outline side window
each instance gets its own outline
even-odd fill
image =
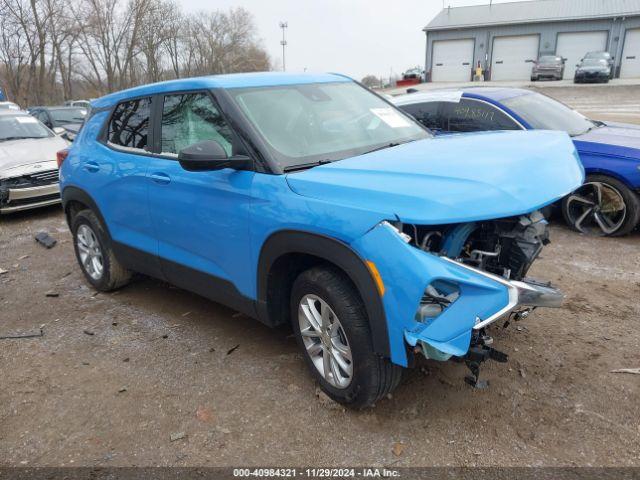
[[[232,156],[232,131],[208,95],[204,93],[194,93],[190,94],[166,95],[164,99],[161,130],[161,154],[177,155],[183,149],[198,142],[210,140],[218,141],[223,147],[228,155]]]
[[[442,118],[440,113],[442,102],[427,102],[423,103],[420,103],[408,105],[400,106],[400,108],[411,115],[426,127],[435,131],[439,131],[443,129],[442,122]]]
[[[445,108],[446,112],[445,115],[448,121],[448,130],[454,132],[469,132],[482,131],[505,130],[519,130],[520,128],[509,116],[495,107],[486,103],[463,98],[459,103],[449,103]]]
[[[48,115],[43,111],[38,111],[35,115],[38,120],[46,125],[47,125],[50,123],[48,117]]]
[[[147,150],[148,146],[149,123],[151,106],[151,98],[144,98],[142,99],[134,100],[121,103],[116,107],[110,120],[108,132],[108,141],[112,144],[123,147],[143,150]]]

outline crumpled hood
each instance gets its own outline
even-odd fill
[[[21,173],[15,173],[23,167],[36,163],[44,163],[48,161],[55,161],[57,152],[67,147],[69,143],[63,139],[57,136],[53,136],[40,139],[25,139],[0,142],[0,179],[23,174]]]
[[[597,153],[617,153],[623,156],[632,157],[640,159],[640,126],[628,124],[612,122],[606,122],[605,126],[596,128],[582,135],[572,137],[579,151],[587,151]],[[611,146],[621,148],[616,152],[611,152]]]
[[[445,136],[413,142],[287,175],[287,180],[292,190],[298,194],[359,209],[379,212],[392,220],[395,216],[405,223],[428,224],[456,223],[513,216],[530,212],[558,200],[583,183],[584,172],[572,142],[565,133],[544,131],[517,132],[513,131]]]

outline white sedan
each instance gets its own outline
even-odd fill
[[[0,109],[0,215],[59,203],[60,197],[56,153],[66,148],[69,144],[26,112],[9,109]]]

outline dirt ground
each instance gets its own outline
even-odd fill
[[[0,335],[44,331],[43,337],[0,341],[0,465],[9,466],[236,466],[240,465],[285,466],[477,466],[640,466],[640,375],[612,373],[617,368],[640,368],[640,232],[621,239],[589,238],[570,231],[557,220],[552,226],[552,242],[534,266],[532,275],[553,281],[567,293],[566,305],[561,310],[541,310],[525,321],[492,330],[496,347],[511,355],[509,364],[487,364],[482,375],[492,383],[488,390],[472,390],[463,381],[465,366],[451,363],[423,362],[422,367],[411,371],[392,397],[363,412],[348,411],[315,396],[316,389],[288,329],[272,330],[219,305],[157,281],[143,278],[114,294],[96,294],[84,280],[74,258],[70,235],[59,207],[0,218],[0,267],[9,271],[0,276]],[[589,103],[599,118],[640,122],[640,118],[619,110],[609,117],[599,107],[640,101],[640,87],[617,87],[545,90],[569,103]],[[33,238],[38,231],[47,231],[59,241],[51,251],[37,245]],[[185,437],[170,441],[177,432]]]

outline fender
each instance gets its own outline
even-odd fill
[[[111,241],[111,236],[108,227],[108,225],[96,203],[90,195],[84,190],[74,186],[66,186],[61,194],[62,205],[67,221],[68,226],[71,228],[69,213],[67,209],[68,203],[71,201],[77,201],[89,207],[98,217],[102,223],[103,227],[109,238]]]
[[[77,201],[85,205],[93,211],[100,221],[115,256],[122,265],[131,270],[166,281],[161,270],[159,259],[155,256],[138,250],[120,242],[114,241],[110,233],[108,224],[105,220],[97,204],[87,192],[75,186],[66,186],[62,192],[62,204],[69,228],[71,229],[71,221],[67,207],[69,202],[73,201]]]
[[[295,253],[311,255],[331,263],[342,269],[353,282],[361,296],[367,312],[373,339],[374,352],[384,357],[390,357],[390,351],[385,310],[376,286],[368,268],[362,258],[345,243],[323,235],[301,231],[288,230],[277,232],[268,237],[261,249],[258,263],[257,282],[257,312],[262,322],[272,325],[276,322],[269,317],[267,302],[268,283],[271,269],[277,259],[286,254]]]

